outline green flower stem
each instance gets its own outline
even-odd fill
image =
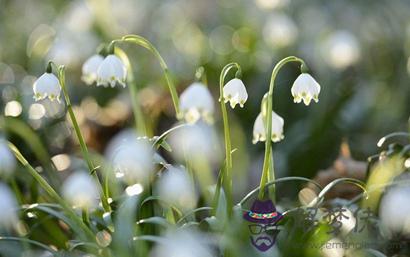
[[[137,35],[127,35],[118,40],[114,40],[111,42],[112,44],[116,42],[128,42],[133,43],[139,46],[141,46],[149,50],[158,60],[163,71],[172,99],[176,114],[176,115],[179,119],[181,116],[179,109],[179,100],[177,92],[170,75],[168,67],[164,60],[158,51],[152,44],[152,43],[145,38],[141,36]]]
[[[134,76],[132,66],[127,55],[126,54],[121,48],[117,47],[115,47],[115,53],[121,58],[124,63],[127,69],[127,81],[128,87],[130,91],[132,105],[135,124],[135,127],[139,133],[143,135],[147,135],[147,129],[145,125],[144,116],[140,106],[138,102],[138,89]]]
[[[65,69],[63,65],[58,68],[58,76],[61,87],[66,101],[67,109],[80,145],[83,157],[86,161],[91,175],[92,173],[100,186],[100,194],[103,207],[106,212],[110,211],[111,209],[107,199],[108,198],[105,194],[100,180],[96,172],[97,167],[94,166],[89,155],[88,149],[78,124],[77,120],[73,111],[70,99],[66,88],[65,81]]]
[[[78,227],[80,227],[85,234],[85,238],[84,236],[83,239],[88,240],[95,241],[95,237],[92,231],[85,225],[80,217],[76,215],[74,211],[57,193],[48,183],[28,162],[20,152],[15,145],[9,142],[8,145],[10,149],[14,154],[17,160],[27,169],[30,174],[37,182],[49,195],[55,201],[66,211],[68,217],[74,222],[75,222]]]
[[[223,187],[226,195],[227,205],[227,212],[229,218],[232,214],[233,203],[232,188],[232,149],[231,144],[229,122],[226,107],[223,97],[223,89],[225,82],[224,82],[227,75],[232,68],[236,68],[240,72],[242,67],[237,63],[228,63],[222,70],[220,76],[219,84],[220,88],[220,104],[223,120],[224,129],[225,151],[225,169],[220,169],[225,172],[222,178],[223,182]],[[218,187],[216,192],[220,192]],[[215,200],[218,201],[218,199]]]
[[[294,56],[290,56],[283,59],[276,64],[272,72],[269,90],[268,95],[266,115],[266,120],[265,129],[266,133],[265,152],[264,158],[263,169],[261,178],[260,183],[260,188],[258,196],[259,199],[262,200],[265,198],[265,185],[268,181],[269,173],[270,169],[272,169],[273,165],[273,157],[272,160],[272,164],[270,163],[271,155],[271,147],[272,141],[271,143],[272,125],[272,113],[274,82],[277,75],[280,69],[286,64],[290,62],[297,62],[301,63],[301,70],[307,69],[305,62],[301,59]],[[271,179],[274,178],[274,170],[271,170]]]

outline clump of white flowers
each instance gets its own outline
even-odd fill
[[[13,227],[13,226],[17,221],[18,220],[17,215],[17,209],[18,207],[17,202],[13,193],[9,188],[8,186],[2,183],[0,183],[0,200],[2,211],[1,210],[0,221],[0,228],[5,228],[7,229]]]
[[[50,72],[46,72],[35,81],[33,85],[34,97],[36,101],[42,100],[47,98],[52,101],[56,100],[60,102],[61,86],[59,80],[54,74]]]
[[[10,150],[8,146],[6,141],[4,139],[0,138],[0,176],[5,177],[6,177],[10,176],[13,172],[15,168],[16,164],[16,162],[15,158],[13,154]]]
[[[114,87],[118,84],[125,87],[126,83],[127,70],[126,67],[119,57],[113,54],[110,54],[104,59],[98,67],[97,72],[97,86],[103,86],[107,87],[109,86]]]
[[[230,102],[230,104],[231,108],[235,108],[235,107],[238,103],[241,107],[243,107],[248,98],[248,96],[246,88],[244,84],[241,79],[235,78],[226,83],[226,84],[223,88],[223,99],[225,103]]]
[[[102,55],[98,54],[92,56],[88,59],[86,61],[83,65],[82,68],[82,79],[86,84],[90,85],[96,82],[97,80],[97,73],[98,69],[102,62],[103,62],[104,58]]]
[[[210,92],[207,87],[203,84],[199,82],[195,82],[188,87],[180,96],[180,110],[182,117],[189,123],[194,123],[201,119],[209,123],[213,122],[214,105],[214,101]]]
[[[303,73],[298,76],[298,77],[293,84],[291,91],[295,103],[299,103],[303,101],[307,107],[310,103],[312,99],[316,102],[320,101],[319,100],[318,98],[320,91],[320,86],[317,82],[312,76],[307,73]]]
[[[211,257],[216,256],[211,247],[209,241],[204,234],[192,229],[181,229],[174,231],[168,231],[164,237],[164,241],[158,244],[151,253],[151,257],[164,257],[162,256],[173,257],[191,256],[200,257]]]
[[[117,135],[109,145],[106,152],[106,156],[111,163],[114,169],[116,177],[123,179],[129,184],[133,184],[137,183],[144,184],[148,182],[154,167],[154,152],[151,145],[146,138],[138,138],[137,134],[132,131],[125,131]]]
[[[277,142],[281,141],[284,137],[283,132],[284,123],[284,119],[277,114],[273,111],[272,112],[272,128],[271,139],[273,142]],[[266,135],[263,115],[261,112],[257,117],[254,124],[253,131],[253,143],[255,144],[260,141],[265,141],[266,139]]]
[[[66,179],[62,187],[62,193],[64,197],[73,207],[85,209],[94,208],[98,206],[99,200],[99,190],[97,184],[91,176],[87,172],[83,171],[77,171]]]
[[[157,185],[157,190],[160,197],[163,200],[168,204],[169,204],[183,210],[187,209],[191,209],[195,207],[197,199],[195,189],[190,177],[185,169],[181,169],[173,167],[169,167],[162,175]]]

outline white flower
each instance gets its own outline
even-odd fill
[[[211,94],[206,86],[199,82],[195,82],[188,87],[180,96],[180,110],[185,120],[189,123],[194,123],[202,118],[204,120],[208,122],[212,122],[212,117],[214,110],[214,102]]]
[[[90,85],[97,81],[97,72],[99,67],[103,61],[105,59],[100,55],[96,54],[86,60],[82,67],[82,79],[86,84]]]
[[[190,178],[190,177],[185,169],[179,169],[174,167],[170,167],[163,174],[158,182],[157,187],[158,193],[161,199],[170,204],[180,209],[191,209],[195,207],[197,199],[195,190]]]
[[[45,73],[37,79],[34,83],[33,88],[34,94],[34,98],[36,101],[44,99],[48,97],[51,101],[57,100],[58,102],[60,98],[61,88],[58,78],[53,74],[51,73]]]
[[[177,160],[182,161],[188,158],[194,162],[202,160],[206,160],[213,163],[218,161],[220,157],[220,153],[219,142],[217,135],[212,126],[202,122],[199,122],[195,124],[190,124],[176,130],[169,135],[169,142],[173,151],[171,152]]]
[[[0,138],[0,176],[4,177],[8,177],[14,170],[16,165],[16,161],[14,156],[12,152],[10,150],[5,140]]]
[[[306,106],[309,105],[312,99],[316,102],[318,102],[319,101],[318,96],[320,92],[320,86],[314,78],[310,75],[306,73],[301,73],[298,77],[293,84],[291,91],[295,103],[300,103],[303,99],[303,101]]]
[[[192,229],[180,229],[175,231],[168,231],[166,235],[163,237],[163,241],[156,245],[154,249],[151,254],[151,257],[165,257],[163,256],[172,257],[213,257],[217,254],[213,252],[210,246],[210,239],[207,238],[205,234]]]
[[[97,86],[101,85],[106,87],[110,85],[111,87],[115,87],[116,83],[124,87],[125,87],[126,78],[127,72],[126,68],[124,64],[117,56],[113,55],[108,55],[102,62],[99,66],[97,72]]]
[[[99,191],[98,187],[96,183],[91,176],[87,172],[83,171],[77,171],[68,177],[65,181],[62,187],[62,193],[64,197],[69,203],[75,207],[86,209],[93,208],[97,206],[99,201]]]
[[[282,117],[281,117],[273,111],[272,112],[272,128],[271,139],[273,142],[277,142],[281,141],[284,137],[283,132],[284,121]],[[265,141],[266,139],[266,135],[265,128],[263,120],[263,116],[261,112],[257,117],[254,124],[253,131],[253,142],[254,144],[258,142],[259,141]]]
[[[8,228],[13,227],[13,226],[17,221],[17,202],[14,196],[14,195],[7,185],[0,183],[0,199],[1,207],[0,224],[0,228]]]
[[[333,67],[337,69],[343,69],[352,65],[356,63],[360,58],[361,53],[360,49],[360,45],[357,39],[353,34],[348,31],[341,30],[333,33],[328,39],[324,41],[323,52],[323,56],[326,61]]]
[[[147,183],[151,175],[154,165],[154,152],[148,140],[142,138],[138,138],[134,131],[124,131],[114,138],[107,149],[106,156],[113,166],[116,178],[122,178],[129,184],[139,183],[143,185]]]
[[[262,32],[263,33],[263,37],[266,43],[271,46],[275,48],[280,48],[287,47],[293,44],[296,40],[298,36],[298,28],[292,18],[285,14],[277,13],[275,12],[269,16],[265,25]]]
[[[235,78],[226,83],[226,84],[223,88],[223,98],[225,103],[230,102],[231,108],[233,108],[238,104],[239,104],[241,108],[247,100],[248,99],[248,95],[245,86],[241,80],[236,78]]]
[[[382,230],[390,237],[397,233],[399,233],[404,236],[410,235],[410,218],[409,214],[410,210],[410,200],[409,196],[410,192],[410,187],[408,184],[401,186],[397,186],[388,190],[383,197],[381,201],[380,206],[379,212]]]

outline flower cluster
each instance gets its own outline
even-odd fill
[[[98,87],[99,86],[109,87],[108,86],[114,87],[118,84],[124,87],[126,86],[126,81],[127,71],[126,67],[119,57],[113,54],[104,57],[98,54],[91,57],[83,64],[82,69],[82,79],[85,83],[90,85],[96,82]]]
[[[297,78],[293,84],[291,89],[291,93],[294,99],[294,103],[300,103],[303,101],[306,106],[307,106],[311,103],[311,99],[318,103],[318,98],[320,91],[320,86],[312,76],[306,73],[301,73]],[[284,119],[274,112],[272,110],[272,124],[271,139],[273,142],[277,142],[281,141],[284,137],[283,132],[284,123]],[[253,131],[253,142],[254,144],[260,141],[266,141],[265,121],[265,117],[261,112],[257,117],[254,124]]]

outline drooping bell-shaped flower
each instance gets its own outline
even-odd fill
[[[98,68],[97,73],[97,86],[103,86],[107,87],[109,86],[114,87],[118,84],[125,87],[126,79],[127,72],[126,67],[122,61],[115,55],[111,54],[106,57],[101,63]]]
[[[138,138],[137,134],[132,131],[127,131],[122,132],[114,138],[107,148],[106,152],[106,156],[113,167],[116,177],[123,180],[129,184],[133,184],[138,183],[144,185],[148,183],[154,167],[154,155],[155,153],[147,139],[142,138]]]
[[[16,164],[16,160],[13,154],[10,150],[8,146],[6,141],[4,139],[0,138],[0,176],[6,177],[10,176],[13,171],[14,171]]]
[[[86,84],[90,85],[96,82],[97,80],[97,72],[99,67],[103,61],[104,59],[102,55],[97,54],[92,56],[86,60],[82,67],[82,79]]]
[[[185,169],[181,169],[173,167],[170,167],[164,172],[159,180],[156,188],[161,199],[168,204],[176,207],[179,209],[186,210],[194,208],[196,205],[197,198],[195,188],[189,175]]]
[[[34,97],[35,100],[38,101],[47,98],[53,101],[55,100],[60,101],[61,86],[58,79],[54,74],[46,72],[35,81],[33,85]]]
[[[1,214],[0,217],[0,228],[11,228],[17,221],[18,220],[17,213],[18,208],[16,199],[15,199],[14,195],[7,185],[0,182],[0,201],[2,208]]]
[[[180,96],[180,110],[181,114],[185,120],[189,123],[194,123],[199,120],[202,119],[210,124],[213,120],[214,106],[214,101],[211,94],[208,89],[203,83],[195,82],[188,87]]]
[[[92,176],[90,176],[87,172],[83,171],[77,171],[66,179],[62,187],[62,192],[64,197],[73,207],[85,209],[97,207],[99,200],[99,192],[98,187]]]
[[[226,84],[223,88],[223,98],[225,103],[230,102],[230,104],[231,108],[235,108],[236,105],[239,104],[241,108],[247,100],[248,96],[246,88],[244,84],[241,79],[235,78],[226,83]]]
[[[306,106],[309,105],[312,99],[316,102],[320,101],[319,100],[318,98],[320,91],[320,86],[316,80],[310,75],[306,73],[301,73],[298,77],[293,84],[291,91],[295,103],[300,103],[303,99],[303,101]]]
[[[283,132],[284,121],[282,117],[281,117],[273,111],[272,112],[272,128],[271,139],[273,142],[277,142],[281,141],[284,137]],[[253,143],[255,144],[260,141],[265,141],[266,139],[266,135],[262,112],[257,117],[254,124],[253,131]]]

